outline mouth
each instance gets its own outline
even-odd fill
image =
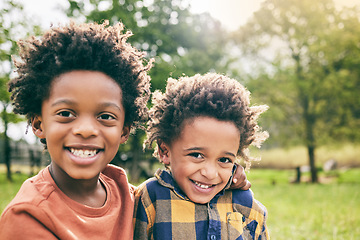
[[[202,183],[192,180],[191,180],[196,186],[202,189],[208,189],[213,187],[216,185],[210,185]]]
[[[68,148],[69,151],[75,156],[81,158],[90,158],[95,156],[101,151],[98,149],[82,149],[72,148]]]

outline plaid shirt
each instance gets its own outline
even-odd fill
[[[198,204],[189,200],[179,188],[172,177],[171,173],[159,169],[155,174],[155,178],[151,178],[139,186],[135,193],[134,232],[134,239],[183,239],[194,240],[207,239],[211,240],[226,239],[237,239],[241,240],[248,239],[270,240],[265,221],[267,216],[266,208],[260,203],[254,199],[251,191],[233,190],[222,191],[218,194],[207,204]]]

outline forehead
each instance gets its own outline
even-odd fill
[[[69,99],[72,101],[83,100],[87,101],[94,103],[104,101],[119,102],[122,106],[122,92],[120,86],[112,78],[101,72],[93,71],[87,71],[80,70],[76,71],[73,71],[62,74],[55,78],[52,82],[50,88],[49,96],[47,100],[64,98],[65,99]]]
[[[121,89],[117,82],[113,79],[104,73],[98,71],[76,70],[74,71],[66,72],[54,78],[50,86],[50,95],[56,90],[64,90],[77,89],[81,88],[83,92],[84,91],[92,89],[96,89],[104,91],[117,91],[121,93]]]
[[[225,142],[229,143],[233,147],[238,148],[240,139],[240,132],[234,123],[230,121],[221,121],[215,118],[211,117],[202,117],[202,116],[185,120],[182,125],[179,137],[173,141],[181,141],[185,144],[194,144],[198,145],[215,144],[221,144]]]

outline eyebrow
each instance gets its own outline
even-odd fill
[[[67,99],[62,99],[60,100],[59,100],[55,102],[51,105],[52,107],[62,104],[77,105],[75,102]],[[122,111],[122,108],[117,104],[110,102],[105,102],[98,105],[101,107],[114,107],[121,111]]]
[[[204,148],[198,147],[195,147],[191,148],[183,149],[186,151],[191,151],[204,150]],[[224,152],[225,155],[229,155],[233,157],[236,157],[236,155],[230,152]]]

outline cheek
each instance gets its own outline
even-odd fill
[[[221,169],[219,172],[219,174],[223,180],[224,181],[226,181],[227,182],[230,178],[232,175],[232,168],[230,169]]]
[[[106,137],[110,143],[111,142],[113,144],[120,144],[121,142],[121,138],[122,140],[121,135],[122,131],[116,130],[108,130],[106,133]]]
[[[187,175],[186,176],[193,174],[195,171],[196,173],[196,166],[195,166],[192,164],[186,164],[180,163],[176,161],[170,161],[170,165],[171,171],[172,171],[174,175],[179,176],[179,175],[183,176]]]

